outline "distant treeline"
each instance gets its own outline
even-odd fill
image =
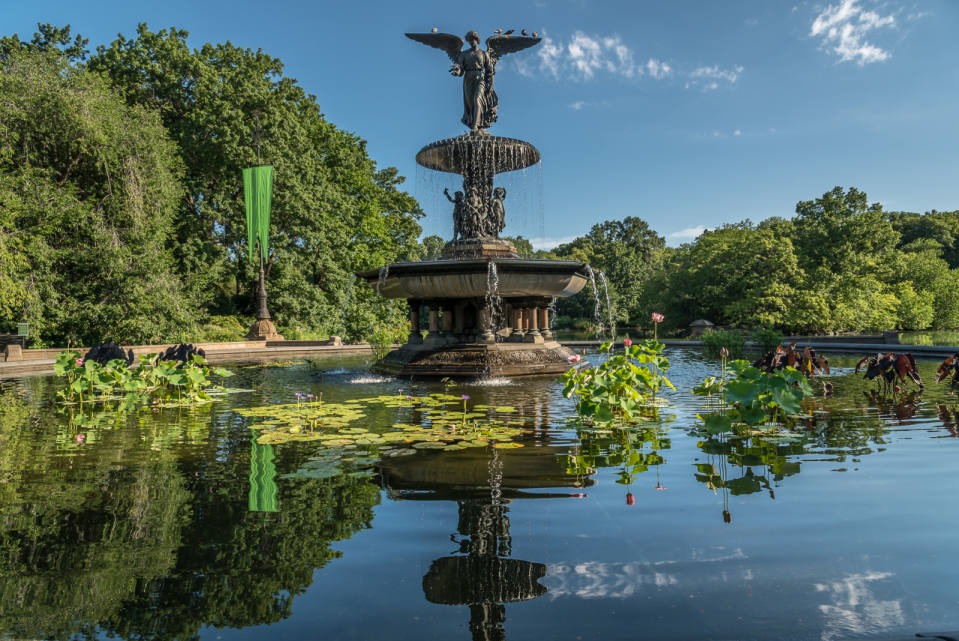
[[[419,239],[421,210],[394,168],[379,169],[367,153],[364,140],[327,122],[315,98],[282,74],[282,62],[261,52],[225,44],[188,48],[186,31],[137,29],[136,35],[88,50],[87,41],[65,29],[43,24],[29,42],[12,35],[0,39],[0,334],[27,320],[39,344],[239,339],[252,317],[256,267],[247,260],[241,167],[262,163],[276,166],[268,279],[271,312],[287,339],[337,335],[357,339],[403,327],[406,303],[383,304],[368,286],[354,283],[353,273],[396,261],[437,257],[445,241],[436,236]],[[606,274],[618,324],[648,326],[651,311],[665,313],[667,328],[680,329],[699,318],[737,327],[771,326],[797,332],[959,327],[959,212],[889,213],[857,190],[837,188],[815,200],[797,203],[795,217],[724,225],[678,248],[666,247],[665,240],[637,216],[596,225],[585,235],[550,252],[534,251],[526,239],[513,239],[522,255],[585,261]],[[557,303],[561,322],[588,325],[595,310],[590,287],[584,293]]]
[[[616,318],[619,324],[649,327],[651,311],[665,313],[665,329],[684,329],[695,319],[707,319],[716,324],[748,328],[769,326],[789,332],[875,331],[889,329],[959,328],[959,211],[925,213],[885,212],[878,203],[869,204],[865,192],[837,187],[814,200],[798,202],[793,218],[771,217],[757,224],[748,221],[724,225],[702,234],[694,241],[673,249],[639,217],[597,224],[588,234],[549,252],[534,252],[536,256],[582,260],[608,275]],[[593,318],[592,293],[588,292],[557,304],[566,322]]]

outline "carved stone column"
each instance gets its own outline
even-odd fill
[[[410,310],[409,314],[410,326],[410,333],[408,339],[408,344],[414,345],[423,344],[423,338],[419,328],[420,328],[420,301],[409,300],[409,304]]]
[[[454,325],[454,309],[452,304],[442,306],[443,320],[443,327],[442,336],[447,343],[454,343],[457,341],[453,331]]]
[[[544,341],[543,337],[540,332],[538,327],[539,315],[539,309],[534,305],[524,310],[524,315],[526,316],[528,324],[526,333],[524,338],[524,342],[531,343],[543,343]]]
[[[492,310],[484,303],[477,308],[477,326],[480,331],[477,341],[484,344],[493,344],[497,341],[492,329],[492,320],[491,318]]]
[[[549,310],[546,306],[539,308],[539,325],[541,334],[546,341],[553,341],[553,335],[549,327]]]
[[[525,333],[523,308],[515,305],[512,309],[512,331],[510,335],[510,342],[523,342]]]
[[[428,303],[429,317],[429,331],[425,341],[426,345],[433,347],[441,346],[444,342],[440,331],[439,318],[439,306],[434,303]]]

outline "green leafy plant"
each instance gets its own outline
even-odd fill
[[[702,337],[705,353],[712,358],[719,358],[722,348],[726,348],[730,356],[737,357],[743,356],[745,345],[745,336],[737,332],[725,330],[712,330],[704,333]]]
[[[405,342],[410,331],[408,323],[400,325],[394,325],[380,324],[376,325],[367,340],[371,347],[375,360],[380,360],[386,356],[391,350],[393,345]]]
[[[664,374],[670,367],[668,359],[662,355],[665,346],[654,340],[645,340],[635,344],[626,338],[623,353],[613,353],[611,342],[604,343],[599,350],[609,354],[608,360],[594,368],[573,368],[560,377],[565,384],[563,392],[566,397],[578,396],[577,411],[579,418],[589,424],[631,423],[636,421],[655,399],[659,389],[664,386],[676,389]]]
[[[800,402],[806,397],[814,394],[802,372],[790,367],[770,373],[764,372],[742,360],[730,362],[730,368],[735,376],[732,380],[709,378],[693,389],[693,394],[707,397],[707,411],[697,417],[703,421],[702,430],[710,434],[733,432],[740,428],[746,431],[771,423],[792,426],[801,411]],[[715,406],[709,407],[714,396],[717,402]]]
[[[783,333],[769,326],[762,326],[753,330],[751,336],[761,354],[765,354],[776,349],[776,347],[784,342],[784,337]]]
[[[213,377],[225,378],[234,375],[228,369],[212,368],[202,356],[193,355],[188,362],[162,361],[152,364],[155,354],[141,355],[135,368],[127,365],[123,360],[114,359],[102,365],[92,360],[83,360],[78,352],[66,350],[57,355],[54,366],[54,372],[57,376],[66,378],[66,385],[56,393],[61,403],[79,403],[109,401],[119,401],[122,408],[130,408],[140,403],[168,404],[174,400],[178,404],[211,401],[211,392],[223,390],[213,381]]]

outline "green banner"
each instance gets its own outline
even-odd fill
[[[259,239],[261,254],[263,261],[267,260],[269,247],[269,231],[274,170],[272,165],[259,166],[242,169],[248,239],[248,259],[253,262],[254,242]]]
[[[250,485],[248,506],[250,511],[269,512],[278,512],[278,502],[277,498],[278,490],[275,480],[276,472],[273,449],[271,445],[261,445],[256,443],[255,436],[252,445],[250,464]]]

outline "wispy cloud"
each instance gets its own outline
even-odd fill
[[[688,240],[696,238],[706,231],[712,229],[700,224],[699,226],[691,227],[687,228],[667,234],[667,238],[671,240]]]
[[[645,67],[650,76],[655,79],[662,79],[672,74],[673,70],[671,66],[667,63],[650,57]]]
[[[577,31],[567,40],[544,36],[535,58],[515,61],[521,74],[531,76],[540,73],[545,73],[555,79],[591,80],[602,74],[631,78],[642,76],[648,71],[652,77],[659,79],[668,75],[673,71],[667,63],[651,58],[646,64],[636,64],[634,50],[626,44],[619,35],[597,36]]]
[[[737,65],[728,69],[721,68],[717,65],[699,67],[690,72],[685,86],[687,89],[692,88],[700,88],[704,91],[711,91],[719,88],[721,83],[727,83],[731,86],[737,82],[744,69],[743,65]]]
[[[829,5],[816,16],[811,27],[810,36],[821,38],[821,46],[839,57],[839,62],[854,61],[860,66],[886,60],[892,55],[887,51],[865,40],[870,32],[883,27],[895,27],[895,18],[892,14],[883,16],[873,11],[863,9],[857,4],[859,0],[843,0],[837,5]]]

